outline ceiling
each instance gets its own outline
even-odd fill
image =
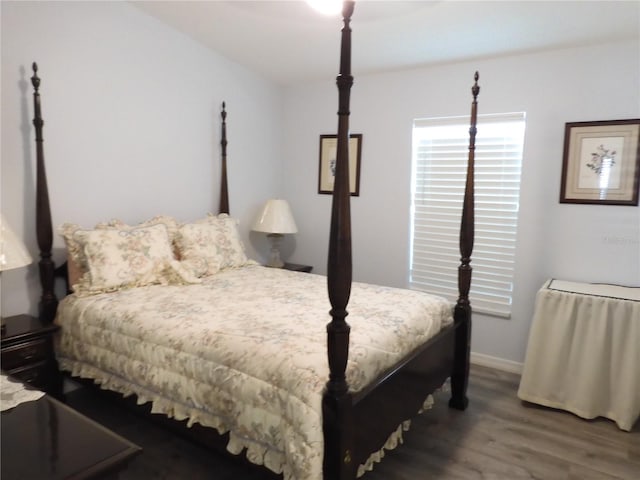
[[[433,64],[499,56],[627,39],[635,39],[640,43],[640,4],[637,0],[625,1],[557,1],[363,0],[357,2],[352,19],[353,41],[353,75],[417,67]],[[315,12],[302,0],[274,1],[131,1],[134,5],[166,24],[192,37],[207,47],[277,83],[284,85],[334,78],[338,72],[341,20],[339,16],[328,17]]]

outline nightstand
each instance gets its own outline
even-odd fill
[[[0,366],[4,372],[54,396],[61,397],[62,391],[62,377],[59,372],[53,349],[53,336],[59,327],[29,315],[19,315],[3,318],[4,327],[1,339],[1,353]]]
[[[309,273],[311,272],[313,267],[311,266],[299,264],[289,263],[285,263],[283,267],[284,269],[292,271],[302,272]]]

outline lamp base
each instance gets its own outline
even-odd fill
[[[275,233],[273,234],[268,234],[267,236],[270,240],[272,245],[271,248],[271,255],[269,260],[266,264],[267,267],[277,268],[281,268],[284,266],[284,262],[281,260],[280,253],[280,243],[283,236],[284,235]]]

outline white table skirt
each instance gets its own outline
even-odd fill
[[[527,352],[518,394],[519,399],[569,411],[581,417],[589,419],[601,416],[614,420],[621,430],[630,431],[640,415],[640,288],[588,284],[550,280],[538,291]]]

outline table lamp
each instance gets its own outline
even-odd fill
[[[1,213],[0,216],[0,273],[7,270],[23,267],[32,263],[32,258],[24,245],[11,228]],[[3,320],[1,323],[1,330],[4,334],[5,328]],[[2,318],[0,313],[0,320]]]
[[[286,200],[280,199],[270,199],[265,204],[253,225],[252,230],[266,233],[271,242],[271,256],[266,266],[278,268],[282,268],[284,264],[280,257],[280,242],[284,234],[292,234],[297,233],[297,227],[289,206]]]

